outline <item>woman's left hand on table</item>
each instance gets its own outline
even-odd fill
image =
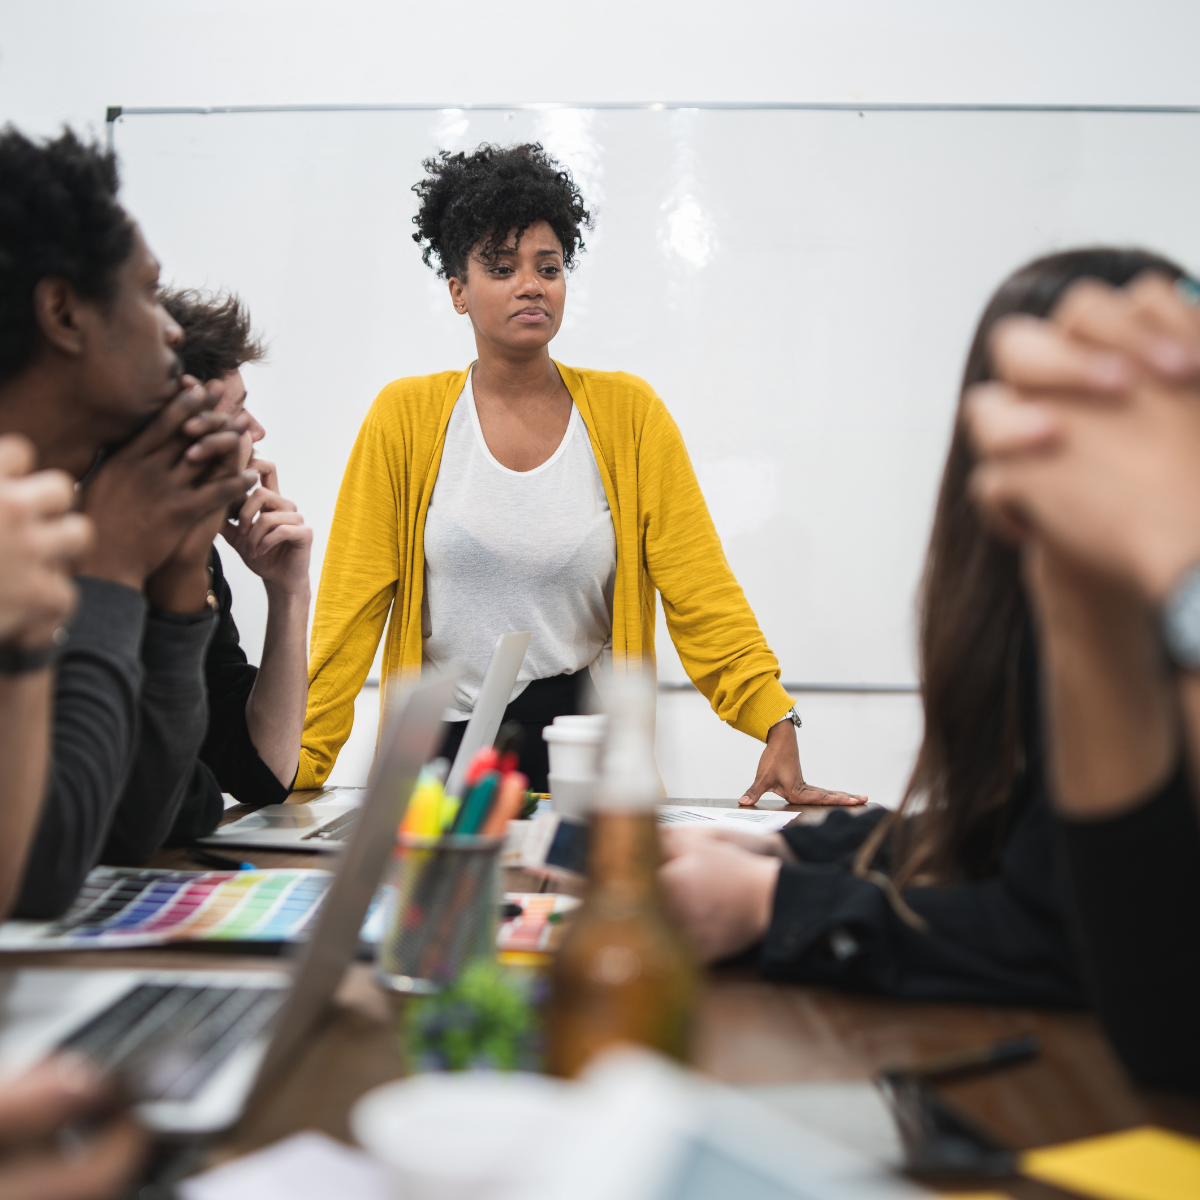
[[[800,763],[795,728],[789,720],[779,722],[768,731],[767,742],[759,762],[755,780],[739,800],[741,806],[754,806],[764,793],[772,792],[790,804],[814,806],[858,806],[867,803],[867,797],[840,791],[833,791],[812,785],[805,781]]]

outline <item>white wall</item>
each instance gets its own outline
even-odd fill
[[[744,0],[736,5],[708,0],[563,0],[545,8],[523,9],[481,0],[415,4],[386,0],[50,0],[24,4],[6,0],[0,25],[0,112],[26,128],[50,130],[63,120],[101,122],[105,105],[190,105],[264,103],[684,100],[877,101],[1192,104],[1200,94],[1194,55],[1200,40],[1200,7],[1185,0],[844,0]]]
[[[1156,104],[1196,104],[1200,95],[1193,59],[1200,32],[1200,7],[1183,2],[1097,3],[1014,0],[965,5],[955,0],[850,0],[836,6],[811,0],[749,0],[737,6],[633,0],[596,4],[567,0],[532,14],[480,0],[420,5],[344,0],[336,4],[299,0],[119,0],[19,5],[8,0],[0,27],[0,112],[26,130],[51,132],[64,122],[100,130],[107,105],[207,105],[263,103],[628,101],[632,100]],[[888,804],[898,798],[921,728],[914,698],[848,696],[806,697],[802,748],[808,777],[821,784],[865,791]],[[670,792],[678,796],[735,794],[752,778],[757,746],[715,722],[697,695],[667,694],[660,704],[660,759]],[[365,692],[355,733],[336,772],[341,783],[361,779],[373,740],[375,693]],[[180,178],[180,189],[237,188],[238,179]],[[256,597],[237,584],[251,627],[261,623]],[[677,677],[678,665],[664,661],[665,677]]]

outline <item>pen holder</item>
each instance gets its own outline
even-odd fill
[[[499,898],[499,857],[503,838],[455,835],[438,838],[401,835],[398,840],[398,864],[395,893],[376,956],[376,978],[386,989],[409,994],[432,994],[449,985],[472,960],[495,955]]]

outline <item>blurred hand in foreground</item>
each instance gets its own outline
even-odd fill
[[[145,1134],[127,1114],[98,1117],[112,1100],[105,1085],[85,1063],[75,1058],[62,1057],[44,1062],[24,1076],[0,1088],[0,1195],[7,1200],[104,1200],[124,1194],[143,1158],[147,1143]],[[91,1125],[99,1117],[101,1124]]]
[[[0,435],[0,641],[30,648],[45,644],[75,608],[77,593],[71,578],[77,558],[87,549],[92,537],[92,524],[86,516],[71,512],[74,502],[74,486],[69,476],[60,470],[31,473],[36,459],[33,444],[21,435]]]

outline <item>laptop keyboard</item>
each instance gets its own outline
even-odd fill
[[[319,829],[307,834],[303,840],[344,840],[344,835],[358,818],[359,810],[355,809],[341,815]]]
[[[117,1073],[137,1100],[190,1100],[232,1052],[261,1032],[281,1006],[287,992],[281,988],[199,986],[180,984],[146,983],[135,988],[66,1040],[62,1046],[85,1055],[104,1069]]]

